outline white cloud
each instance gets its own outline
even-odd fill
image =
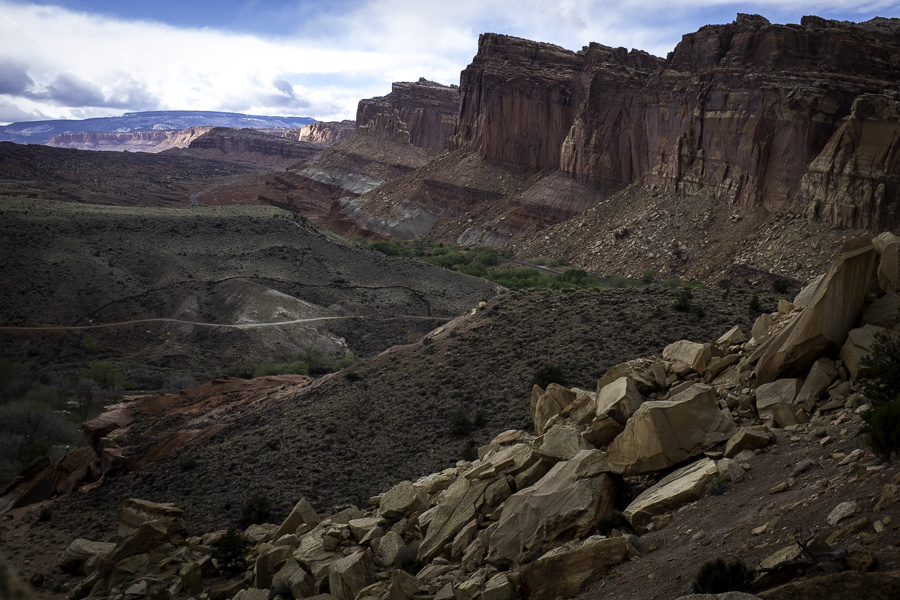
[[[459,74],[476,53],[478,34],[489,31],[550,42],[576,51],[590,42],[642,49],[662,57],[686,34],[709,22],[730,22],[737,12],[760,12],[775,22],[797,22],[803,14],[860,20],[879,14],[893,17],[900,9],[897,2],[833,0],[759,0],[752,3],[688,0],[452,0],[338,2],[328,5],[286,2],[281,14],[285,24],[296,18],[293,37],[227,32],[202,27],[184,28],[153,22],[127,21],[42,6],[0,0],[0,106],[8,114],[45,115],[56,118],[117,115],[126,110],[171,109],[226,110],[252,113],[309,116],[322,120],[353,118],[358,99],[389,93],[391,82],[426,78],[446,83],[458,83]]]

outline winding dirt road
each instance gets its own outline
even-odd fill
[[[100,324],[73,326],[44,325],[36,326],[0,326],[0,332],[51,331],[74,331],[116,327],[149,323],[167,323],[215,328],[249,329],[282,326],[331,320],[348,319],[380,318],[386,319],[385,317],[347,316],[333,316],[275,322],[261,323],[226,324],[186,321],[168,318],[157,318],[141,319]],[[402,318],[407,319],[449,321],[456,317],[435,317],[405,316],[387,318]]]

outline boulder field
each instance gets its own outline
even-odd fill
[[[198,598],[247,600],[283,597],[345,600],[458,599],[505,600],[516,593],[537,600],[574,596],[624,562],[640,561],[649,550],[641,537],[677,522],[681,508],[714,491],[716,485],[744,480],[754,456],[764,451],[778,432],[859,421],[869,402],[861,392],[865,357],[878,335],[898,335],[898,321],[870,323],[865,316],[897,291],[900,275],[891,260],[900,238],[884,233],[876,239],[851,238],[836,255],[828,272],[775,313],[761,316],[749,337],[737,327],[710,343],[679,341],[667,347],[661,356],[633,360],[614,367],[590,390],[534,386],[530,402],[536,435],[520,430],[504,431],[478,450],[478,458],[395,486],[370,499],[369,507],[342,506],[323,516],[302,497],[283,523],[251,525],[242,534],[249,547],[245,566],[227,571],[222,548],[233,532],[220,531],[188,537],[176,506],[129,499],[123,505],[116,543],[74,540],[60,558],[60,569],[85,575],[70,598]],[[863,530],[885,531],[891,520],[853,519],[863,507],[845,501],[819,517],[823,534],[797,534],[797,544],[775,551],[757,567],[752,598],[789,598],[824,585],[832,593],[864,585],[868,576],[879,590],[900,591],[897,573],[873,573],[873,552],[848,545],[849,535]],[[799,566],[836,563],[838,572],[792,583]],[[877,457],[860,448],[844,458],[841,464],[867,464],[869,469],[884,469]],[[878,511],[897,506],[899,477],[876,498]],[[600,522],[628,500],[614,528],[599,527]],[[627,499],[621,491],[641,478],[646,484],[637,496]],[[793,478],[769,491],[774,495],[790,487]],[[109,434],[116,429],[115,413],[107,415]]]

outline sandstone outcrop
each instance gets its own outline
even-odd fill
[[[261,133],[254,130],[242,129],[213,128],[191,141],[188,148],[201,155],[222,158],[251,160],[258,163],[282,165],[293,165],[318,153],[323,149],[323,145],[291,140]]]
[[[57,135],[52,138],[45,144],[52,147],[99,151],[160,152],[174,148],[187,148],[196,138],[209,132],[214,127],[208,126],[178,130],[119,132],[66,133]]]
[[[717,408],[715,388],[702,384],[696,384],[669,400],[644,402],[629,420],[623,432],[611,443],[604,461],[605,467],[612,472],[631,475],[665,469],[698,454],[716,444],[727,440],[734,433],[734,424]]]
[[[420,78],[418,82],[400,82],[392,84],[392,92],[385,96],[360,101],[357,109],[356,126],[358,135],[382,138],[422,148],[430,152],[440,152],[448,147],[450,138],[455,130],[459,111],[459,89],[455,86],[446,86]]]
[[[294,139],[298,141],[329,146],[334,144],[348,137],[354,133],[356,126],[355,121],[348,120],[337,122],[320,122],[308,124],[298,130],[290,130],[285,132],[282,136],[290,139]]]
[[[874,246],[868,238],[862,237],[846,242],[835,258],[827,274],[819,283],[809,303],[800,316],[757,350],[757,378],[760,383],[769,383],[783,374],[797,373],[806,369],[824,353],[841,347],[854,324],[858,321],[873,274],[876,256]]]

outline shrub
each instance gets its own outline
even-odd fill
[[[487,422],[487,418],[486,413],[484,409],[478,409],[475,414],[474,422],[475,426],[480,428],[485,426]]]
[[[469,462],[473,461],[478,458],[477,449],[473,440],[469,439],[465,444],[462,449],[460,454],[462,459]]]
[[[900,395],[896,395],[894,399],[886,403],[879,404],[865,414],[865,433],[867,443],[877,455],[893,460],[900,451]]]
[[[239,532],[233,528],[229,528],[225,535],[221,539],[218,545],[211,554],[213,559],[215,559],[220,571],[226,574],[235,574],[246,570],[247,566],[246,557],[248,546],[248,540]]]
[[[468,416],[468,412],[465,407],[459,406],[449,411],[449,416],[451,425],[451,429],[454,435],[461,437],[467,435],[472,429],[472,424]]]
[[[791,286],[790,280],[778,278],[780,279],[775,279],[772,283],[772,289],[774,293],[781,294],[786,294],[790,290]]]
[[[643,272],[641,279],[642,282],[646,284],[650,284],[654,282],[656,276],[656,272],[652,269],[648,269]]]
[[[46,522],[50,520],[53,516],[53,512],[51,508],[45,506],[40,509],[39,516],[38,518],[40,522]]]
[[[180,457],[178,461],[178,465],[179,469],[183,472],[196,468],[198,462],[196,458],[192,456],[185,455]]]
[[[619,510],[613,510],[600,517],[595,526],[596,532],[601,535],[609,536],[614,529],[622,531],[633,531],[631,525],[625,516]]]
[[[551,383],[563,384],[564,380],[562,367],[549,363],[544,363],[541,367],[536,370],[532,378],[532,386],[537,385],[543,389],[545,389]]]
[[[752,573],[742,562],[737,560],[727,563],[720,558],[715,560],[704,563],[701,568],[696,579],[693,583],[693,592],[697,594],[717,594],[732,591],[743,591],[747,589]]]
[[[627,287],[628,283],[627,279],[621,276],[615,275],[610,277],[609,284],[610,282],[611,287],[619,289]]]
[[[700,306],[699,306],[694,309],[694,312],[699,321],[701,320],[705,317],[706,313],[704,308]]]
[[[677,278],[668,278],[661,283],[662,287],[667,288],[673,288],[681,286],[682,284],[681,280]]]
[[[356,371],[347,371],[345,374],[345,379],[350,382],[355,382],[361,379],[363,377]]]
[[[260,524],[265,522],[271,514],[271,504],[269,498],[264,494],[260,492],[254,492],[245,502],[242,508],[240,523],[244,527],[255,524]]]
[[[761,308],[761,305],[759,297],[757,294],[754,294],[749,302],[748,308],[752,313],[760,312]]]
[[[693,294],[690,289],[684,288],[678,291],[676,301],[673,305],[674,309],[680,312],[689,312],[692,310],[692,306],[691,302],[693,298]]]
[[[862,364],[869,369],[869,379],[863,389],[863,394],[870,400],[874,407],[893,401],[900,390],[900,338],[879,334],[875,338],[871,353],[862,359]]]
[[[710,481],[707,487],[707,492],[711,495],[720,495],[724,494],[728,486],[729,480],[724,474],[718,474]]]

